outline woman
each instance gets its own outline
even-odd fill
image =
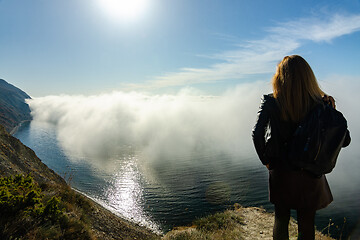
[[[293,167],[287,157],[285,147],[274,147],[277,146],[284,146],[295,130],[299,122],[317,105],[324,102],[335,107],[335,102],[333,98],[326,96],[319,86],[312,70],[308,63],[301,57],[297,55],[286,56],[279,64],[272,80],[273,94],[265,95],[262,100],[258,114],[258,119],[253,131],[253,139],[256,151],[261,161],[269,170],[269,192],[270,202],[275,205],[275,222],[273,232],[273,239],[289,239],[288,228],[290,216],[290,209],[296,209],[297,213],[299,239],[314,239],[315,235],[314,221],[316,210],[323,208],[330,204],[333,199],[328,183],[325,176],[315,177],[309,173]],[[348,132],[347,133],[343,147],[347,146],[350,142],[350,136]],[[269,134],[271,131],[271,139]]]

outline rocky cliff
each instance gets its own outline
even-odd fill
[[[4,126],[7,131],[10,132],[19,125],[22,121],[29,121],[32,119],[30,113],[30,109],[28,105],[25,101],[26,99],[30,99],[30,96],[18,88],[8,83],[4,80],[0,78],[0,124]]]

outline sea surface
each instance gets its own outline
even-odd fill
[[[273,207],[268,200],[268,171],[261,165],[252,148],[248,153],[238,154],[230,154],[214,152],[210,149],[198,153],[194,152],[184,156],[175,156],[171,159],[163,159],[156,161],[144,161],[141,151],[133,146],[124,146],[122,153],[112,157],[104,164],[88,159],[83,156],[77,156],[66,153],[58,142],[54,125],[32,122],[21,127],[14,135],[33,150],[43,162],[62,176],[75,188],[98,202],[120,216],[164,234],[175,226],[189,225],[194,219],[231,208],[235,202],[245,206],[263,207],[269,211],[273,211]],[[317,212],[316,219],[316,228],[326,233],[329,231],[335,237],[345,239],[351,235],[353,239],[359,239],[360,199],[360,161],[358,152],[343,150],[340,155],[337,166],[333,172],[327,176],[335,201],[328,207]]]

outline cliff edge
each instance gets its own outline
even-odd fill
[[[192,226],[186,227],[178,227],[167,233],[163,238],[163,240],[175,240],[179,239],[196,240],[215,240],[219,239],[230,240],[273,240],[272,234],[274,223],[274,214],[267,212],[264,209],[255,207],[245,207],[235,204],[235,209],[212,215],[194,221]],[[289,226],[289,240],[297,240],[297,223],[292,217]],[[316,230],[315,240],[333,240],[334,239]]]

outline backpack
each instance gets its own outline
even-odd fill
[[[347,133],[347,122],[342,113],[327,104],[320,104],[315,107],[297,127],[293,135],[287,143],[288,150],[287,155],[291,165],[292,165],[296,168],[307,171],[316,176],[320,176],[323,174],[330,173],[335,166],[338,155],[344,143],[345,137]]]

